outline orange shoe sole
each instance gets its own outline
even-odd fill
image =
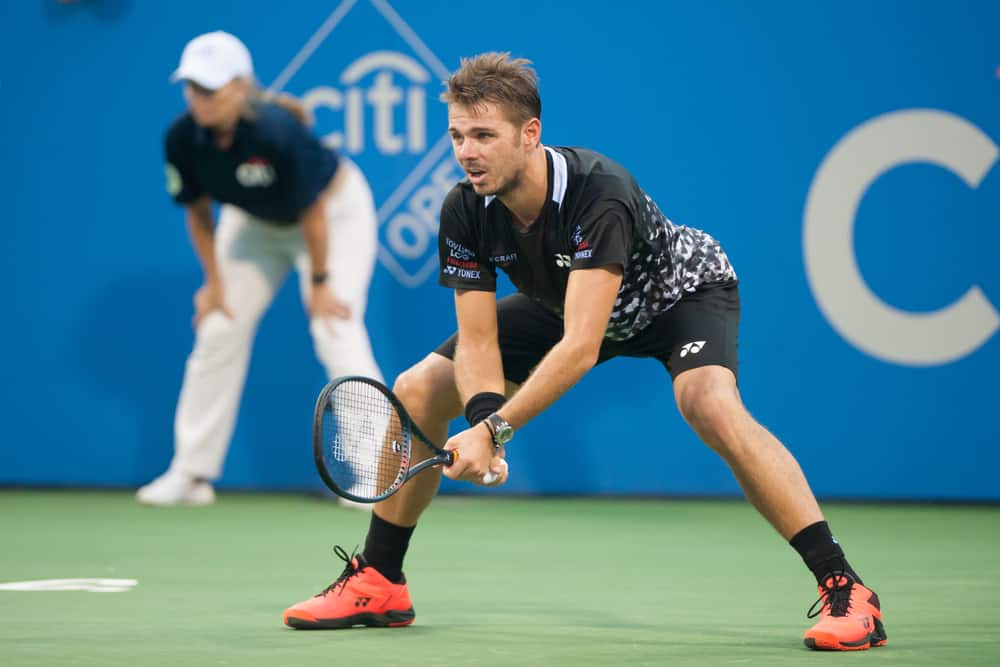
[[[411,608],[407,610],[395,610],[380,614],[367,612],[339,618],[329,619],[319,619],[306,612],[298,610],[286,613],[284,620],[285,625],[297,629],[345,629],[359,626],[368,627],[400,627],[412,624],[415,618],[415,611]]]
[[[860,650],[884,646],[887,640],[883,624],[880,619],[874,618],[874,630],[866,637],[856,642],[841,642],[837,636],[831,633],[818,632],[804,638],[805,647],[816,650],[837,650],[841,651]]]

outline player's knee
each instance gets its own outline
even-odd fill
[[[451,419],[461,414],[462,408],[454,382],[453,372],[426,359],[398,375],[392,390],[400,399],[411,415]]]
[[[685,420],[701,435],[719,433],[733,417],[734,411],[740,409],[740,405],[731,388],[723,383],[711,381],[690,383],[677,397],[678,407]]]

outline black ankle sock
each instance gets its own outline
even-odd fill
[[[372,512],[369,530],[366,538],[363,555],[368,564],[373,567],[389,580],[395,583],[403,582],[402,565],[414,527],[401,527],[384,520]]]
[[[833,572],[844,572],[848,574],[859,583],[863,583],[861,579],[848,563],[841,547],[832,534],[826,521],[821,521],[805,527],[790,539],[790,545],[797,551],[820,585]]]

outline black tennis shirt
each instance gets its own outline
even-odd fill
[[[646,327],[657,316],[702,285],[736,281],[736,273],[719,243],[704,231],[672,223],[623,167],[599,153],[581,148],[545,147],[548,173],[547,200],[537,220],[525,231],[520,231],[499,199],[477,195],[468,181],[460,182],[450,191],[442,205],[438,245],[440,265],[439,284],[456,289],[496,291],[497,267],[506,272],[517,289],[561,317],[569,274],[573,270],[615,265],[623,268],[623,281],[604,337],[611,340],[627,340]]]

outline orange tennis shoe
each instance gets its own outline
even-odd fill
[[[824,581],[819,587],[820,598],[813,605],[807,614],[809,618],[820,616],[820,621],[804,634],[804,643],[808,648],[823,650],[861,650],[885,645],[887,637],[882,621],[879,598],[875,593],[856,581],[847,573],[836,573]]]
[[[284,625],[299,629],[338,629],[358,626],[381,627],[393,627],[409,625],[413,622],[415,615],[405,580],[399,584],[392,583],[374,568],[368,565],[361,554],[349,556],[339,545],[333,551],[347,563],[344,571],[332,584],[318,594],[285,610],[283,616]]]

